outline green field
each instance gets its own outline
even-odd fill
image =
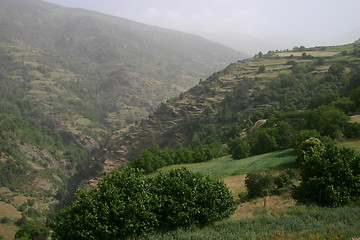
[[[212,226],[201,229],[195,229],[191,231],[180,230],[173,232],[161,234],[157,234],[146,236],[141,239],[163,239],[200,240],[217,239],[236,240],[243,239],[247,240],[252,239],[256,240],[259,239],[301,239],[305,240],[330,239],[334,240],[337,239],[358,239],[360,235],[360,208],[356,207],[338,208],[330,208],[295,206],[289,209],[282,210],[274,214],[270,214],[265,211],[251,218],[242,219],[238,221],[223,221]]]
[[[242,175],[248,173],[264,171],[279,170],[296,167],[295,158],[296,158],[292,149],[282,151],[278,151],[250,157],[248,158],[237,160],[232,160],[231,156],[227,156],[220,158],[215,159],[208,162],[192,164],[185,164],[173,165],[163,168],[158,171],[166,172],[176,168],[180,168],[184,167],[195,172],[199,172],[217,178],[225,178],[225,177]]]
[[[319,239],[323,240],[328,239],[357,239],[360,235],[360,208],[356,206],[339,208],[331,208],[301,205],[281,206],[280,210],[275,210],[268,207],[262,207],[258,208],[254,207],[256,200],[248,203],[240,204],[236,213],[230,218],[201,229],[179,230],[172,232],[155,234],[143,237],[142,239],[181,239],[185,240],[196,239],[279,239],[296,239],[311,240]],[[161,169],[158,171],[166,172],[176,168],[185,167],[195,172],[200,172],[216,178],[227,179],[231,176],[237,176],[252,172],[280,170],[296,167],[295,157],[293,148],[287,150],[274,152],[251,157],[239,160],[232,160],[231,156],[227,156],[215,159],[205,163],[172,165]],[[249,206],[247,210],[253,213],[246,217],[242,217],[238,218],[234,217],[243,206]],[[290,199],[289,193],[279,197],[279,199]],[[283,204],[282,200],[276,200],[275,205]],[[237,187],[243,187],[244,183],[238,182]],[[239,176],[235,181],[241,181]],[[271,201],[271,196],[267,201]],[[262,198],[258,201],[262,202]]]

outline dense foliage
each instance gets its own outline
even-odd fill
[[[360,157],[355,154],[354,151],[346,148],[341,148],[331,144],[322,144],[321,141],[315,138],[311,138],[303,142],[304,155],[300,164],[302,180],[300,186],[295,189],[294,196],[300,203],[314,203],[325,206],[336,207],[347,205],[353,202],[359,201],[360,197]]]
[[[157,197],[158,205],[155,211],[158,216],[159,224],[161,229],[172,230],[179,228],[186,228],[192,226],[198,226],[202,227],[216,221],[230,216],[235,211],[233,197],[223,182],[213,180],[198,173],[193,173],[185,169],[177,169],[165,174],[160,174],[154,178],[153,185],[153,192]]]
[[[142,152],[141,156],[134,160],[131,164],[134,167],[143,169],[146,173],[150,173],[162,167],[167,166],[172,164],[191,163],[196,163],[208,161],[214,158],[222,156],[224,154],[225,150],[219,141],[213,141],[205,145],[193,147],[183,147],[176,150],[175,151],[167,147],[160,148],[157,144],[151,147],[146,149]]]
[[[39,223],[33,222],[30,221],[23,224],[16,233],[15,236],[15,240],[45,240],[49,238],[50,232],[48,228]]]
[[[99,183],[99,187],[89,192],[79,190],[76,196],[77,200],[69,207],[62,210],[57,216],[53,225],[54,235],[59,239],[124,239],[156,230],[168,230],[193,226],[203,226],[229,216],[234,210],[234,201],[231,194],[224,184],[205,177],[199,174],[195,174],[183,169],[174,170],[167,174],[161,174],[153,179],[146,177],[141,170],[127,168],[121,172],[115,171],[106,175]]]
[[[284,191],[289,191],[289,190],[297,179],[297,173],[292,169],[288,169],[277,176],[269,172],[262,172],[250,173],[246,175],[245,181],[245,185],[247,190],[247,194],[243,200],[249,200],[255,198],[264,197],[276,194],[280,194]]]

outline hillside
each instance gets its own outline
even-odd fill
[[[10,213],[7,224],[0,224],[1,235],[4,226],[10,229],[16,229],[14,223],[20,219],[32,218],[44,220],[43,214],[48,211],[52,211],[55,204],[67,198],[76,188],[78,183],[95,175],[102,169],[92,156],[104,143],[112,132],[126,127],[152,112],[160,102],[177,95],[198,83],[200,78],[204,78],[235,60],[243,58],[243,54],[196,36],[146,25],[85,10],[64,8],[37,0],[2,0],[0,4],[0,176],[0,213]],[[8,214],[4,214],[0,218],[7,218]]]
[[[21,0],[5,0],[0,3],[1,18],[0,31],[0,41],[7,43],[29,47],[31,52],[42,50],[41,62],[51,65],[59,66],[65,70],[75,74],[65,90],[72,91],[86,102],[94,100],[97,106],[87,106],[92,113],[97,115],[103,125],[116,129],[141,118],[149,114],[159,102],[167,99],[195,85],[200,78],[204,78],[213,72],[224,67],[230,62],[244,57],[245,55],[215,43],[207,41],[199,37],[174,31],[158,28],[92,12],[76,9],[69,9],[36,0],[27,1]],[[79,86],[73,85],[74,80]]]
[[[360,64],[359,53],[359,45],[355,43],[342,46],[305,48],[295,48],[291,51],[270,52],[266,54],[261,53],[253,58],[240,61],[231,64],[223,70],[214,74],[201,83],[178,97],[161,104],[156,111],[137,125],[131,128],[129,132],[125,134],[121,132],[113,136],[109,146],[104,151],[105,169],[126,164],[138,157],[143,149],[147,148],[154,144],[165,146],[175,149],[184,146],[204,144],[212,137],[226,144],[228,139],[249,133],[265,124],[267,118],[284,118],[283,129],[291,123],[291,114],[296,115],[295,111],[310,110],[320,106],[316,101],[326,101],[321,99],[334,93],[334,100],[349,96],[349,84],[354,89],[357,85],[358,77],[357,72]],[[289,141],[294,134],[292,127],[285,131],[290,131],[283,141]],[[321,127],[308,120],[308,128],[319,130]],[[344,68],[340,73],[332,73],[333,68],[339,64]],[[290,115],[276,116],[276,113],[285,112]]]

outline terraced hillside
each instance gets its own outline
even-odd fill
[[[280,109],[299,110],[307,108],[312,98],[318,95],[330,93],[346,85],[345,83],[337,82],[337,78],[329,73],[331,66],[338,64],[344,66],[343,74],[349,76],[351,71],[359,67],[360,61],[358,53],[359,49],[359,44],[349,44],[349,45],[329,47],[317,47],[293,51],[270,52],[266,54],[261,53],[253,58],[240,61],[231,64],[223,70],[214,74],[198,85],[176,98],[170,99],[160,104],[157,110],[146,119],[142,120],[139,124],[130,128],[128,132],[118,132],[113,136],[112,140],[104,151],[105,169],[116,168],[128,163],[140,155],[142,150],[154,144],[176,148],[196,142],[200,143],[208,137],[222,138],[225,143],[224,132],[230,132],[232,128],[236,127],[249,130],[257,122],[267,118]]]
[[[244,57],[244,55],[220,45],[195,36],[145,25],[118,18],[78,9],[68,9],[40,1],[5,0],[0,3],[1,19],[0,28],[1,42],[14,45],[15,48],[27,47],[28,53],[42,52],[41,62],[47,65],[59,67],[77,76],[53,76],[67,82],[68,77],[72,79],[65,88],[70,91],[87,104],[87,108],[98,117],[102,125],[116,129],[123,127],[149,114],[159,102],[165,100],[182,92],[197,84],[200,78],[204,78],[215,71],[224,67],[231,61]],[[13,49],[4,49],[6,53]],[[23,53],[17,53],[20,58]]]
[[[0,201],[0,217],[0,235],[13,236],[17,228],[16,222],[27,219],[45,221],[45,214],[52,211],[58,202],[68,199],[81,181],[101,172],[98,162],[94,161],[94,154],[103,144],[112,132],[124,128],[152,112],[161,101],[177,95],[198,83],[200,79],[225,66],[231,61],[244,57],[244,55],[219,44],[211,42],[196,36],[150,26],[85,10],[64,8],[38,0],[2,0],[0,4]],[[10,233],[3,233],[4,229],[10,229]]]

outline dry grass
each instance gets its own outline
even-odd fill
[[[360,115],[353,115],[355,116],[351,116],[351,122],[355,122],[360,123]]]
[[[335,51],[305,51],[306,54],[309,55],[316,57],[331,57],[339,54],[341,52]],[[280,57],[290,57],[292,55],[296,57],[301,57],[303,53],[304,52],[282,52],[275,54]]]
[[[8,188],[4,187],[0,187],[0,194],[7,194],[11,192],[12,191]]]
[[[14,225],[2,224],[0,224],[0,237],[1,235],[4,239],[5,240],[10,240],[14,239],[14,236],[16,232],[18,229],[18,227]]]
[[[232,215],[231,219],[234,220],[239,220],[239,219],[251,217],[255,215],[264,211],[266,211],[269,213],[274,213],[284,209],[287,208],[294,206],[296,203],[294,199],[281,196],[269,196],[271,197],[261,198],[257,199],[253,201],[244,203],[239,205],[234,215]]]
[[[22,196],[16,196],[14,197],[13,198],[13,204],[18,207],[25,203],[27,203],[27,200],[32,198],[28,197]]]
[[[12,205],[4,202],[0,202],[0,219],[6,217],[10,219],[11,220],[16,220],[20,218],[21,218],[21,213]]]
[[[245,182],[246,174],[243,175],[227,177],[223,179],[224,182],[237,200],[239,193],[245,192],[247,191],[246,189]]]
[[[346,147],[354,150],[359,154],[360,154],[360,139],[349,139],[351,140],[342,141],[337,143],[338,145],[342,147]]]

